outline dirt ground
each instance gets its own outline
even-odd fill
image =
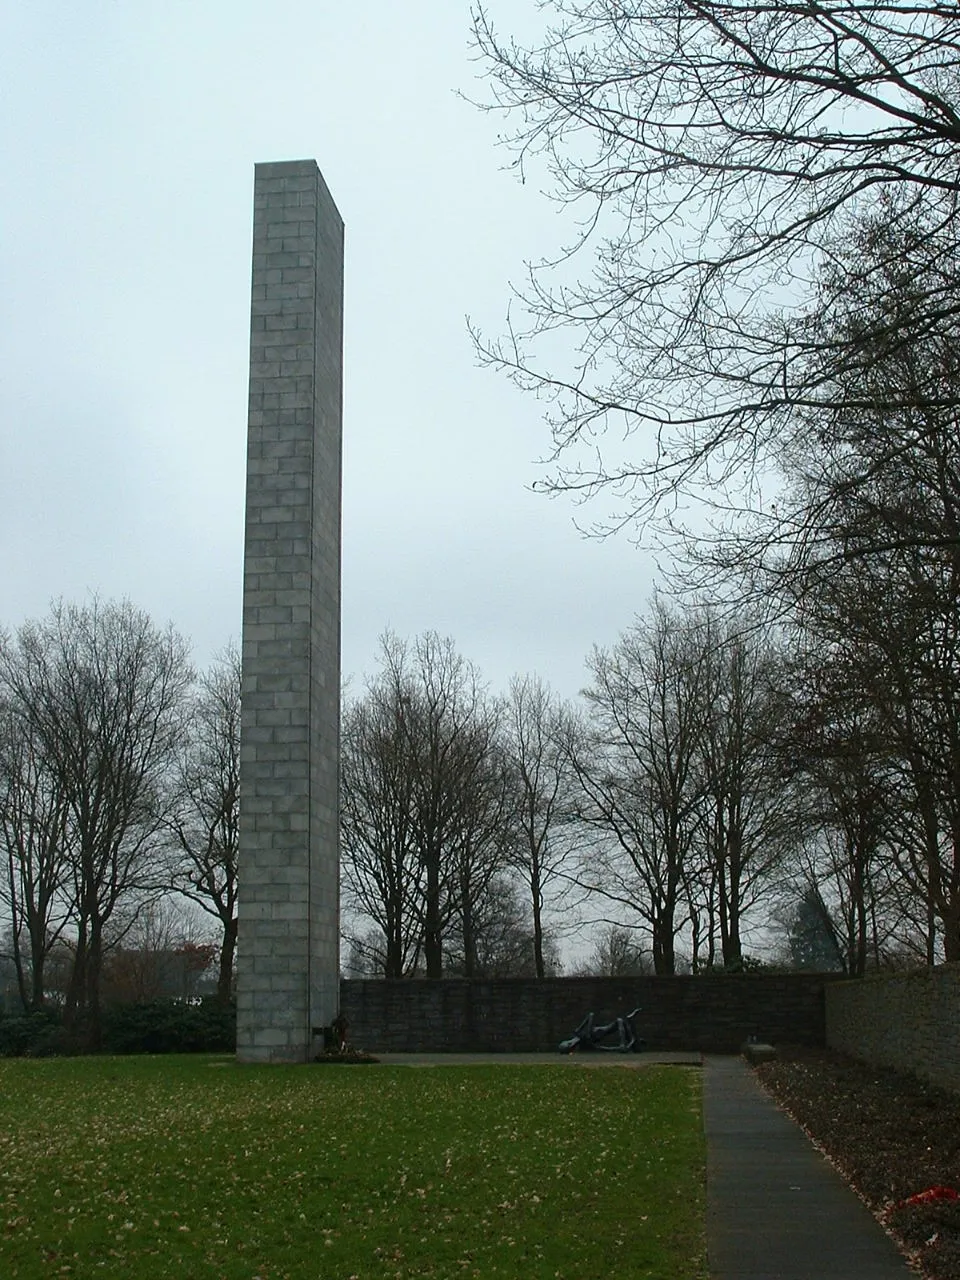
[[[900,1074],[869,1067],[829,1051],[798,1050],[782,1052],[778,1060],[758,1067],[759,1078],[772,1095],[796,1119],[862,1197],[928,1280],[960,1280],[960,1201],[944,1198],[932,1188],[960,1189],[960,1098]],[[904,1203],[922,1192],[933,1192],[919,1203]]]

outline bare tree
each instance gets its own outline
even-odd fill
[[[503,739],[514,782],[518,838],[509,858],[524,882],[531,905],[536,977],[545,978],[547,970],[544,918],[548,893],[566,898],[574,850],[573,823],[575,772],[572,759],[576,746],[573,713],[535,676],[516,676],[511,682],[503,713]]]
[[[589,956],[580,971],[584,975],[608,977],[625,977],[647,975],[653,971],[649,955],[643,951],[634,932],[622,925],[606,924],[600,931]]]
[[[6,858],[0,896],[10,912],[12,957],[21,1001],[26,1011],[40,1010],[45,1002],[45,966],[48,955],[57,945],[74,909],[67,821],[67,800],[62,778],[50,768],[34,732],[9,703],[0,706],[0,837]]]
[[[468,963],[472,952],[470,904],[478,889],[473,877],[490,878],[498,812],[502,814],[502,779],[491,766],[490,751],[495,737],[478,672],[457,653],[452,643],[431,633],[416,639],[409,657],[396,646],[387,657],[387,670],[399,693],[412,779],[414,838],[424,875],[424,959],[427,978],[443,976],[443,937],[450,920],[459,919]]]
[[[359,930],[347,928],[341,931],[342,950],[346,958],[343,967],[344,974],[349,978],[361,978],[394,976],[386,972],[386,951],[385,938],[380,928],[371,927]]]
[[[876,706],[850,662],[828,648],[809,643],[802,663],[793,668],[795,720],[787,739],[807,793],[804,838],[785,872],[791,895],[809,929],[819,921],[820,933],[829,937],[846,973],[862,977],[871,963],[879,968],[878,901],[882,896],[889,856],[886,845],[891,823],[891,808],[896,802],[888,745]]]
[[[453,934],[445,948],[445,962],[449,973],[484,978],[513,977],[538,977],[532,923],[522,884],[501,869],[484,886],[482,895],[475,899],[473,907],[473,955],[471,972],[467,975],[461,935]],[[559,951],[555,937],[547,930],[541,938],[541,951],[547,976],[555,976],[561,968]]]
[[[457,653],[452,643],[429,632],[408,645],[389,634],[382,639],[381,668],[362,699],[345,716],[342,821],[345,884],[356,906],[383,930],[389,973],[397,977],[422,961],[428,978],[443,977],[445,946],[453,929],[460,930],[458,945],[467,972],[475,968],[475,923],[478,906],[503,861],[507,834],[507,774],[497,743],[496,711],[485,697],[477,671]]]
[[[609,651],[595,650],[590,663],[594,683],[586,691],[593,727],[576,765],[582,795],[579,819],[597,834],[595,844],[583,853],[579,879],[582,887],[637,915],[650,933],[655,971],[661,975],[675,972],[675,938],[686,922],[687,885],[691,877],[703,790],[697,767],[698,734],[701,730],[703,654],[679,615],[656,601],[650,618],[639,622]]]
[[[497,900],[495,886],[501,881],[517,839],[510,771],[498,738],[497,708],[488,702],[479,713],[463,744],[460,758],[467,768],[458,825],[452,842],[450,864],[451,932],[458,935],[454,943],[460,954],[460,967],[465,977],[479,976],[481,967],[481,945],[491,914],[490,903]],[[445,944],[445,953],[449,954],[450,946]]]
[[[169,822],[181,856],[174,872],[172,886],[218,921],[221,932],[217,992],[223,1003],[230,999],[237,934],[240,780],[240,713],[241,667],[239,651],[229,646],[202,677],[189,705],[186,733],[180,747],[174,801]]]
[[[875,547],[851,566],[836,566],[804,594],[800,616],[815,652],[831,685],[812,703],[831,751],[827,792],[831,808],[844,827],[870,833],[869,851],[859,838],[849,847],[892,861],[910,894],[926,905],[927,954],[932,963],[939,935],[946,956],[960,956],[960,575],[960,560],[952,549],[901,545]],[[825,771],[815,740],[807,751],[808,767]],[[909,485],[903,497],[919,508],[924,494]],[[870,738],[869,770],[861,766],[863,732]],[[876,827],[880,813],[888,814],[882,839]],[[878,804],[878,790],[885,795],[885,805]]]
[[[928,926],[928,959],[932,964],[936,957],[935,934],[941,933],[944,960],[960,961],[960,668],[957,647],[960,629],[953,625],[938,678],[932,687],[912,684],[900,701],[897,728],[905,763],[900,775],[904,785],[904,816],[911,821],[900,826],[905,836],[897,864],[900,871],[927,904]]]
[[[702,650],[701,711],[696,750],[702,781],[702,826],[700,866],[696,889],[710,919],[708,963],[714,962],[713,915],[718,926],[723,967],[737,969],[743,962],[742,929],[746,915],[762,896],[777,865],[798,839],[797,798],[782,769],[779,740],[784,730],[787,702],[783,690],[783,663],[771,633],[756,619],[742,618],[736,626],[707,610],[694,612],[690,619],[689,639]],[[698,964],[698,938],[694,938],[694,965]]]
[[[805,748],[807,769],[823,796],[827,827],[836,835],[832,874],[849,882],[838,898],[850,968],[862,972],[869,946],[876,961],[883,929],[867,923],[876,906],[877,881],[885,882],[911,939],[924,903],[927,958],[960,952],[960,806],[957,799],[960,729],[960,433],[955,399],[960,383],[957,318],[944,309],[938,327],[925,331],[914,320],[936,293],[945,305],[959,296],[956,263],[925,237],[925,216],[892,227],[867,219],[824,273],[827,300],[808,328],[831,403],[797,413],[782,443],[777,511],[728,545],[732,562],[746,560],[763,589],[776,595],[801,627],[820,685],[807,702],[816,732]],[[845,357],[856,347],[857,363]]]
[[[174,751],[182,730],[184,698],[192,676],[184,641],[171,629],[160,633],[147,616],[129,605],[96,602],[85,607],[57,604],[45,620],[24,624],[13,642],[0,650],[0,678],[5,694],[63,792],[69,830],[76,908],[74,965],[65,1009],[70,1022],[84,1021],[90,1044],[96,1046],[100,1032],[100,982],[108,927],[115,913],[136,895],[159,891],[163,880],[158,864],[159,833]]]
[[[960,386],[960,328],[955,317],[942,315],[934,332],[918,332],[914,317],[932,295],[960,301],[960,284],[955,251],[944,260],[931,246],[921,214],[911,224],[890,228],[881,214],[858,223],[821,274],[817,297],[805,327],[825,403],[799,407],[784,422],[777,441],[775,500],[760,505],[715,540],[707,555],[714,565],[787,608],[803,610],[808,596],[830,591],[831,580],[849,565],[898,565],[900,575],[925,555],[932,563],[955,566],[960,557],[960,456],[956,399]]]
[[[346,901],[377,926],[374,946],[367,931],[359,951],[386,977],[397,978],[413,973],[420,963],[423,945],[423,901],[422,866],[414,839],[413,773],[409,766],[403,704],[395,686],[382,678],[372,681],[363,697],[344,707],[341,737],[341,798],[340,809],[341,853]]]
[[[823,371],[864,366],[863,331],[823,336],[810,327],[810,313],[839,305],[851,281],[823,279],[822,268],[866,216],[912,231],[920,212],[928,264],[907,317],[872,313],[873,335],[899,349],[956,325],[960,294],[936,276],[954,276],[960,214],[960,17],[957,4],[846,0],[808,5],[711,0],[652,0],[630,7],[617,0],[547,0],[545,33],[531,48],[500,37],[486,8],[474,9],[474,37],[493,89],[486,105],[514,121],[512,142],[521,172],[541,166],[556,198],[578,214],[573,247],[534,268],[519,300],[525,313],[502,342],[481,344],[489,359],[551,403],[556,486],[588,496],[606,490],[614,503],[613,523],[663,511],[667,525],[676,493],[722,490],[738,507],[750,498],[743,488],[775,455],[786,413],[847,403],[848,392]],[[856,264],[857,285],[885,295],[883,255]],[[936,403],[956,411],[960,388],[944,385]],[[635,457],[614,452],[624,434],[639,432]],[[902,405],[898,389],[889,385],[886,409]],[[567,259],[589,259],[575,276]],[[569,332],[569,349],[558,343],[557,330]]]

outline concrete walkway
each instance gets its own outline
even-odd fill
[[[707,1056],[704,1060],[703,1098],[707,1151],[707,1222],[708,1252],[711,1280],[917,1280],[914,1273],[868,1210],[794,1122],[784,1115],[761,1089],[753,1073],[741,1058]]]
[[[700,1054],[695,1052],[645,1052],[626,1054],[603,1052],[594,1052],[567,1054],[530,1052],[526,1053],[379,1053],[375,1055],[381,1064],[416,1066],[513,1065],[552,1065],[572,1067],[615,1067],[639,1069],[648,1066],[666,1064],[700,1067],[702,1059]]]
[[[871,1213],[793,1121],[781,1112],[759,1085],[752,1070],[742,1058],[684,1053],[645,1052],[635,1055],[596,1053],[566,1055],[535,1053],[501,1054],[379,1054],[381,1063],[417,1067],[488,1064],[510,1065],[547,1064],[568,1067],[626,1067],[636,1069],[664,1063],[703,1067],[703,1101],[707,1154],[707,1240],[711,1280],[918,1280]]]

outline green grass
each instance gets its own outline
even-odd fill
[[[566,1066],[386,1067],[239,1067],[226,1058],[146,1057],[0,1061],[0,1277],[27,1280],[60,1276],[248,1280],[371,1277],[579,1277],[604,1274],[689,1280],[705,1275],[703,1227],[704,1156],[698,1072],[676,1068],[579,1069]]]

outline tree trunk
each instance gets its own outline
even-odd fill
[[[238,921],[234,916],[225,926],[220,950],[217,992],[217,1000],[221,1003],[225,1004],[229,1002],[232,993],[234,953],[236,948]]]
[[[73,962],[67,989],[64,1017],[65,1024],[71,1028],[76,1026],[83,1008],[83,1002],[86,985],[87,943],[87,922],[82,921],[79,928]]]
[[[440,916],[440,878],[439,857],[431,854],[428,859],[426,868],[427,878],[424,929],[424,953],[427,979],[441,980],[443,971],[442,938]]]
[[[868,928],[864,878],[863,851],[859,848],[855,853],[854,891],[852,904],[854,915],[854,949],[851,959],[851,977],[861,978],[865,975],[868,941]]]
[[[722,909],[721,921],[725,928],[722,944],[724,968],[738,970],[742,968],[743,961],[740,931],[740,904],[741,852],[739,834],[730,834],[728,846],[728,856],[726,862],[726,874],[721,881],[721,892],[725,900]]]
[[[955,821],[952,825],[951,851],[952,855],[952,865],[949,869],[949,877],[941,877],[941,890],[944,903],[942,915],[944,942],[944,960],[949,963],[960,961],[960,835]]]
[[[28,989],[21,948],[18,927],[14,922],[12,933],[13,959],[17,977],[18,991],[24,1012],[31,1012],[31,998]]]
[[[701,928],[701,914],[691,901],[689,908],[691,937],[691,967],[694,974],[700,972],[700,951],[702,943]]]
[[[469,886],[464,882],[461,893],[461,910],[464,978],[475,978],[477,969],[476,944],[473,914],[473,908],[470,897]]]
[[[948,963],[955,963],[960,961],[960,897],[953,895],[944,895],[945,901],[941,916],[943,930],[944,960]]]
[[[541,980],[545,979],[545,965],[543,951],[542,906],[542,896],[536,876],[533,883],[532,901],[534,937],[534,948],[535,970],[537,979]]]
[[[84,1018],[86,1030],[85,1037],[85,1046],[88,1051],[95,1052],[100,1049],[102,1041],[101,996],[101,981],[103,958],[103,944],[101,928],[98,920],[91,924],[90,939],[87,953]]]
[[[652,939],[654,968],[656,976],[672,976],[675,972],[674,936],[672,918],[662,916],[654,922]]]
[[[386,946],[386,951],[384,963],[384,977],[389,979],[402,977],[403,962],[402,957],[401,924],[398,911],[388,905],[387,924],[385,932]]]
[[[44,974],[46,954],[43,943],[38,946],[32,946],[31,969],[31,989],[30,1012],[40,1011],[45,1005]]]

